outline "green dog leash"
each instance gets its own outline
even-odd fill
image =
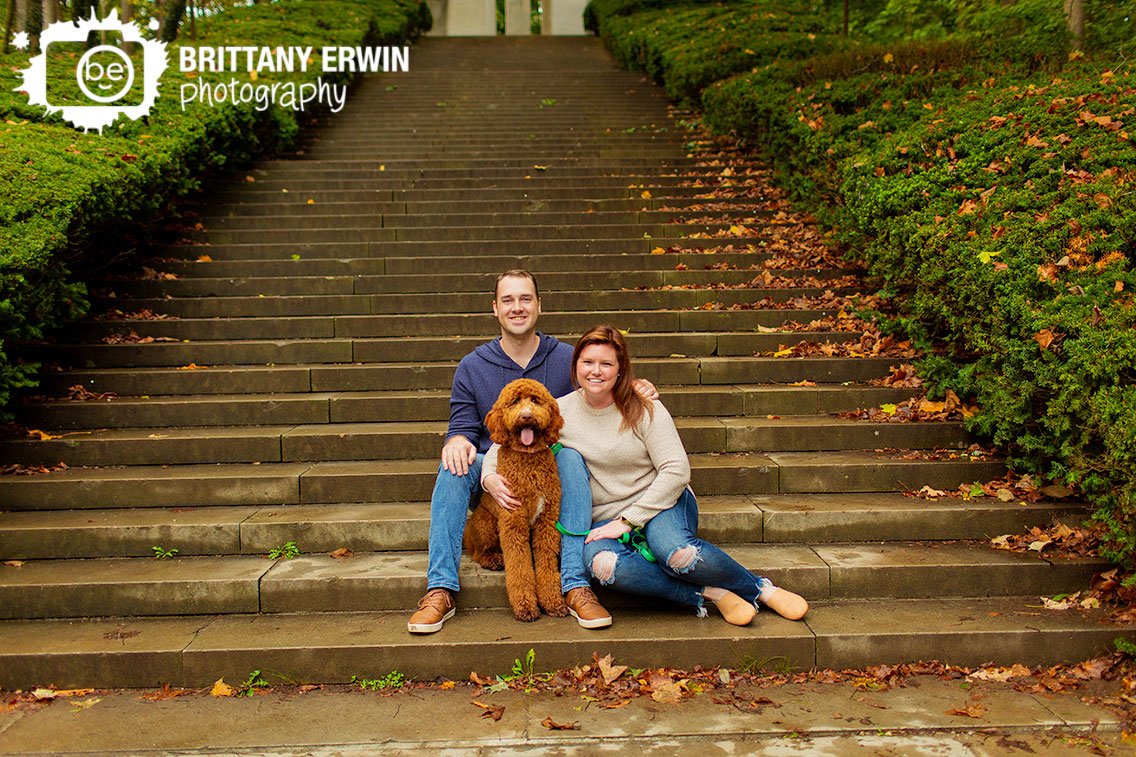
[[[617,540],[621,543],[629,545],[641,554],[646,561],[653,563],[657,562],[657,559],[649,547],[642,529],[640,528],[633,528],[633,530],[620,536]],[[565,528],[559,520],[555,524],[557,530],[564,535],[582,537],[587,536],[588,532],[580,533],[574,532]]]

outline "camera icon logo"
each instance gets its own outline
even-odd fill
[[[104,20],[97,19],[95,15],[75,23],[64,21],[53,23],[41,35],[41,54],[32,58],[29,67],[22,71],[23,83],[17,89],[27,92],[29,104],[45,106],[49,113],[60,111],[63,118],[79,128],[100,131],[122,116],[137,119],[149,113],[158,95],[158,81],[168,65],[167,43],[145,39],[135,24],[121,22],[115,9]]]

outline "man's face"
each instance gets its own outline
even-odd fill
[[[540,304],[533,281],[528,278],[509,276],[499,282],[493,306],[494,313],[502,328],[502,335],[508,334],[519,337],[527,336],[535,331],[537,319],[540,313]]]

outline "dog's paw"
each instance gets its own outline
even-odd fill
[[[481,557],[478,561],[481,566],[486,569],[496,571],[500,571],[504,569],[504,559],[502,553],[493,553]]]
[[[531,607],[519,608],[513,608],[513,612],[515,617],[518,621],[527,622],[537,621],[541,614],[539,610],[536,606]]]
[[[542,605],[547,614],[552,617],[566,617],[569,613],[568,606],[561,601],[560,603],[555,603],[550,606],[546,605]]]

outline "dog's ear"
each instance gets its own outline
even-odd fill
[[[551,417],[548,432],[548,444],[550,447],[559,441],[559,435],[564,423],[563,419],[558,410],[555,400],[551,409]]]
[[[549,416],[549,422],[544,434],[546,444],[550,447],[559,441],[559,435],[565,422],[560,414],[557,401],[546,392],[546,400]]]
[[[495,404],[486,417],[485,422],[487,428],[489,432],[491,441],[501,445],[507,444],[507,431],[504,427],[501,410],[499,404]]]

